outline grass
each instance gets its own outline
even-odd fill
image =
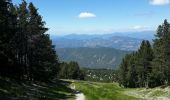
[[[129,96],[125,94],[124,93],[125,89],[120,87],[115,83],[101,83],[91,82],[79,81],[75,81],[74,84],[76,85],[76,89],[84,93],[84,94],[86,98],[86,100],[138,100],[140,99],[130,96]]]
[[[33,83],[28,81],[24,82],[14,81],[16,80],[5,79],[0,78],[0,100],[57,100],[70,99],[74,99],[75,96],[73,90],[69,88],[70,82],[62,81],[58,81],[47,83],[39,82],[35,82]]]
[[[170,87],[161,88],[161,87],[152,88],[148,89],[144,88],[123,88],[119,87],[117,83],[99,83],[95,82],[79,81],[75,81],[74,83],[76,86],[76,90],[83,92],[86,98],[86,100],[170,100]]]
[[[126,94],[137,97],[142,98],[148,100],[170,100],[170,87],[163,88],[157,87],[155,88],[148,89],[142,88],[136,89],[132,89],[129,91],[125,91],[125,95]]]
[[[151,89],[137,88],[139,89],[127,89],[119,87],[117,83],[104,83],[92,82],[84,81],[64,80],[59,80],[52,82],[48,83],[38,82],[30,82],[28,81],[22,82],[6,78],[6,79],[0,77],[0,100],[74,100],[75,98],[75,91],[71,89],[70,88],[71,85],[75,85],[77,90],[81,92],[85,95],[85,99],[88,100],[138,100],[142,99],[151,100],[170,100],[170,87],[162,88],[159,87]]]

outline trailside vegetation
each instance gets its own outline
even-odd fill
[[[57,56],[54,48],[48,34],[45,34],[48,29],[48,28],[45,27],[45,23],[42,19],[42,17],[38,12],[37,8],[31,3],[27,4],[28,3],[24,0],[22,2],[19,6],[15,6],[10,0],[1,0],[0,3],[0,57],[0,76],[14,78],[19,80],[42,81],[47,81],[55,77],[57,73],[58,65],[59,65]]]
[[[84,80],[84,75],[85,77],[84,71],[81,69],[80,68],[79,64],[76,62],[72,61],[68,63],[64,62],[60,63],[60,69],[58,75],[59,78],[66,79],[73,79]]]
[[[0,58],[0,77],[5,77],[14,79],[19,80],[36,81],[40,81],[47,82],[58,77],[61,78],[82,79],[83,79],[83,75],[81,71],[80,70],[78,63],[74,62],[66,63],[60,63],[57,55],[55,49],[54,45],[52,45],[52,42],[49,37],[49,34],[47,34],[48,28],[45,27],[45,23],[42,18],[34,4],[32,3],[27,4],[26,0],[22,0],[22,3],[17,6],[12,4],[11,0],[1,0],[0,3]]]
[[[170,24],[169,24],[166,19],[163,24],[158,27],[157,32],[155,36],[156,37],[153,41],[153,48],[150,44],[149,41],[145,40],[142,42],[140,47],[138,51],[134,52],[131,54],[126,55],[122,61],[122,62],[119,69],[119,84],[124,86],[125,87],[129,87],[133,88],[140,87],[154,87],[158,86],[165,85],[165,86],[170,85]]]
[[[17,5],[14,5],[11,0],[0,0],[0,99],[4,100],[19,99],[31,99],[40,100],[62,99],[73,97],[73,92],[69,87],[70,83],[58,80],[57,78],[61,78],[59,73],[61,71],[65,71],[69,74],[68,78],[79,79],[76,77],[84,74],[80,74],[79,65],[75,62],[71,62],[65,67],[63,63],[60,63],[58,57],[56,53],[55,48],[50,39],[49,34],[47,34],[48,28],[46,27],[42,17],[39,13],[37,8],[35,7],[33,3],[27,3],[26,0],[22,0],[21,4]]]

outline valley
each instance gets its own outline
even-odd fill
[[[145,31],[141,32],[127,32],[107,34],[97,35],[77,34],[71,34],[63,36],[50,35],[52,40],[54,45],[55,45],[56,51],[61,62],[62,61],[68,62],[73,61],[75,61],[79,63],[80,67],[86,68],[99,69],[116,69],[119,67],[120,63],[125,56],[125,55],[133,52],[138,50],[143,39],[147,39],[151,41],[151,43],[153,38],[154,40],[154,32],[152,31]]]
[[[83,48],[57,48],[56,51],[58,55],[60,60],[63,61],[67,62],[74,61],[78,62],[81,67],[89,68],[93,68],[97,69],[99,68],[112,69],[116,69],[119,65],[123,57],[127,54],[131,53],[131,51],[127,51],[119,50],[112,48],[98,47],[100,48],[85,48],[81,47]]]

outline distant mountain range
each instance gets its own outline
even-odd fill
[[[134,32],[132,33],[128,32],[122,33],[118,33],[99,35],[94,35],[76,34],[72,34],[64,36],[60,36],[52,35],[51,38],[53,42],[53,43],[56,47],[57,54],[58,54],[61,61],[67,61],[65,62],[73,61],[77,61],[80,65],[81,67],[96,68],[111,68],[113,69],[117,67],[120,63],[122,59],[126,54],[136,50],[139,48],[140,44],[143,39],[152,41],[153,38],[154,40],[154,32],[152,31],[147,31],[143,32]]]
[[[73,33],[68,35],[58,36],[59,37],[63,37],[69,39],[81,39],[79,40],[86,39],[101,38],[105,39],[109,39],[111,37],[116,36],[125,37],[129,37],[139,39],[145,39],[150,40],[154,38],[154,33],[156,32],[152,31],[143,31],[141,32],[118,32],[107,34],[79,34]],[[52,37],[55,36],[57,36],[53,34]]]
[[[152,40],[154,37],[154,32],[152,31],[147,31],[143,32],[137,32],[129,33],[131,32],[119,33],[108,34],[98,35],[94,35],[76,34],[72,34],[64,36],[58,36],[52,35],[51,37],[53,41],[53,43],[56,47],[57,48],[72,48],[87,47],[91,48],[102,47],[116,48],[116,49],[132,51],[137,50],[139,48],[140,44],[143,39],[152,41]]]
[[[58,55],[60,60],[63,61],[69,62],[70,61],[77,61],[81,67],[92,68],[102,68],[115,69],[120,63],[122,59],[126,54],[130,53],[130,51],[127,51],[117,50],[113,48],[107,48],[101,47],[103,48],[60,48],[56,49]]]

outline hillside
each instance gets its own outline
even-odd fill
[[[63,61],[69,62],[70,61],[77,61],[80,65],[81,67],[94,68],[108,68],[115,69],[120,63],[122,59],[125,55],[126,54],[131,52],[129,51],[127,51],[117,50],[113,48],[57,48],[56,50],[60,60]]]
[[[113,36],[115,37],[105,38],[91,38],[83,39],[79,38],[81,39],[73,38],[65,38],[65,37],[63,38],[53,39],[53,44],[58,48],[73,48],[86,47],[90,48],[103,47],[115,48],[121,50],[130,50],[128,51],[136,50],[138,49],[142,40],[143,39],[139,39],[127,37]]]
[[[170,100],[170,89],[169,87],[163,88],[159,87],[150,89],[142,88],[133,89],[120,87],[117,83],[102,83],[96,82],[78,81],[74,81],[75,89],[79,91],[85,95],[85,99],[88,100]]]

